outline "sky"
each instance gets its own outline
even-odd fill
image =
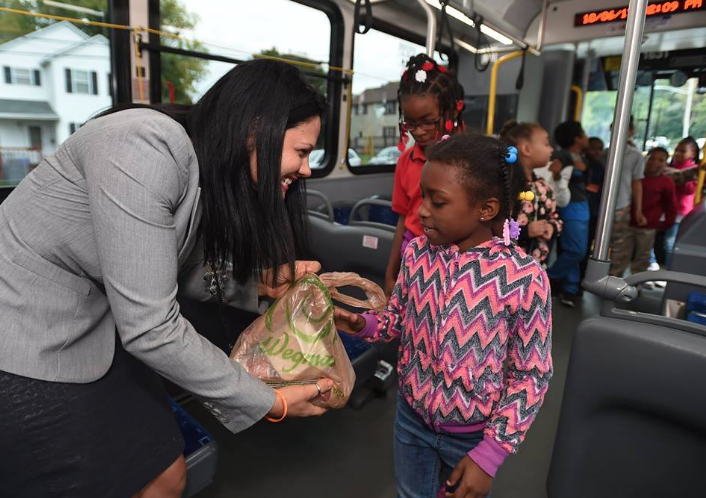
[[[205,42],[210,53],[239,58],[248,58],[250,54],[275,47],[280,53],[292,53],[320,61],[328,61],[331,30],[329,19],[323,12],[288,0],[181,0],[189,12],[199,15],[200,20],[193,32],[181,32],[186,36]],[[374,88],[399,79],[405,63],[410,56],[423,51],[423,47],[374,30],[365,35],[356,35],[354,61],[353,89],[356,94],[368,88]],[[199,96],[233,66],[225,63],[210,62],[209,73],[197,86]]]

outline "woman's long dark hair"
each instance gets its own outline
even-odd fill
[[[292,183],[284,200],[281,188],[281,165],[285,130],[324,114],[325,98],[305,81],[300,71],[290,64],[271,60],[254,60],[240,64],[226,74],[193,106],[156,105],[152,106],[128,105],[116,107],[101,115],[110,114],[128,108],[149,107],[168,115],[184,126],[193,144],[199,164],[203,211],[202,229],[205,261],[219,268],[224,261],[233,261],[233,278],[242,284],[262,270],[288,264],[293,272],[295,259],[305,256],[307,241],[306,192],[303,180]],[[253,182],[250,169],[250,153],[254,147],[257,157],[257,184]]]

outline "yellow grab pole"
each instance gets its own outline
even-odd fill
[[[580,122],[581,118],[582,111],[583,91],[578,85],[571,85],[571,91],[575,93],[576,97],[576,102],[574,116],[574,121]]]
[[[701,167],[698,173],[696,191],[695,193],[694,204],[696,207],[701,202],[702,194],[706,177],[706,158],[705,156],[701,163]]]
[[[487,135],[492,135],[494,128],[496,100],[498,71],[501,65],[508,61],[522,56],[523,52],[521,51],[515,51],[501,57],[494,63],[491,69],[490,87],[489,94],[488,112],[487,121]]]

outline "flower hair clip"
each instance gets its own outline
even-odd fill
[[[518,224],[515,220],[510,218],[505,220],[503,227],[503,239],[505,245],[507,246],[511,245],[512,241],[517,239],[520,234],[520,229]]]
[[[531,191],[525,191],[521,192],[518,196],[518,200],[526,201],[530,201],[530,202],[534,200],[535,196],[534,192],[530,190]]]
[[[427,77],[426,73],[422,68],[415,73],[415,80],[420,83],[424,83],[426,81]]]

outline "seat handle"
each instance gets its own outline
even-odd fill
[[[665,281],[675,283],[684,284],[697,287],[706,288],[706,277],[679,272],[664,270],[659,270],[657,271],[649,271],[637,273],[626,278],[625,281],[628,285],[635,286],[646,282],[655,281]]]
[[[396,228],[386,224],[368,221],[361,221],[355,220],[355,216],[362,207],[373,205],[385,207],[392,209],[392,203],[389,201],[371,198],[363,199],[356,203],[352,209],[349,216],[349,226],[365,226],[375,228],[380,228],[386,230],[394,229]]]
[[[334,211],[332,204],[326,195],[322,192],[316,190],[306,189],[307,196],[315,197],[322,200],[326,208],[327,212],[325,218],[333,224],[335,220]],[[309,213],[314,215],[323,217],[322,213],[309,209],[308,210]]]

